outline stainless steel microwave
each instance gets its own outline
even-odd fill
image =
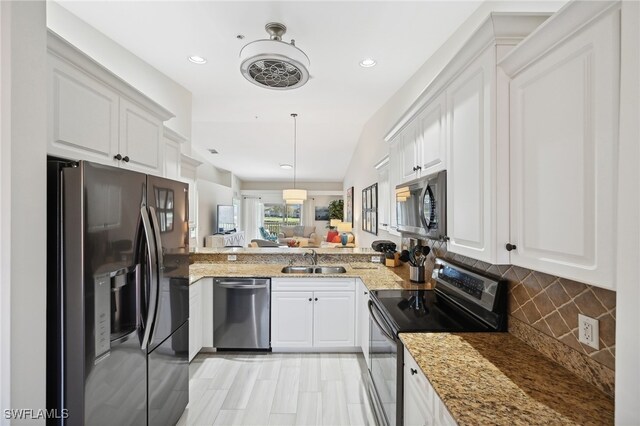
[[[446,170],[441,172],[417,179],[397,186],[395,192],[396,196],[397,228],[400,232],[423,238],[439,240],[446,240]]]

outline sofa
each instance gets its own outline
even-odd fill
[[[321,243],[322,237],[316,233],[316,226],[282,226],[281,231],[278,235],[278,242],[282,244],[289,244],[290,241],[298,241],[301,246],[313,246],[318,247]]]

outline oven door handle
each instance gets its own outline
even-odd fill
[[[368,307],[371,317],[381,331],[387,338],[395,343],[397,342],[397,340],[393,335],[393,334],[388,332],[388,330],[381,325],[373,311],[373,303],[370,299],[368,302]]]

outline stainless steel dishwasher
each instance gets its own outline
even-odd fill
[[[270,278],[216,278],[213,285],[214,347],[221,349],[270,349]]]

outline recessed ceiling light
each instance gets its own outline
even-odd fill
[[[204,64],[207,62],[206,58],[199,56],[195,55],[193,56],[189,56],[188,59],[191,62],[195,64]]]
[[[245,36],[241,34],[239,34],[235,37],[240,40],[241,40],[245,38]]]
[[[215,149],[209,149],[208,151],[212,154],[218,154],[219,152]]]
[[[359,64],[361,67],[365,67],[366,68],[375,66],[377,63],[374,59],[370,58],[366,58],[362,60],[361,60]]]
[[[283,169],[292,169],[293,167],[292,165],[288,164],[280,164],[280,167]]]

